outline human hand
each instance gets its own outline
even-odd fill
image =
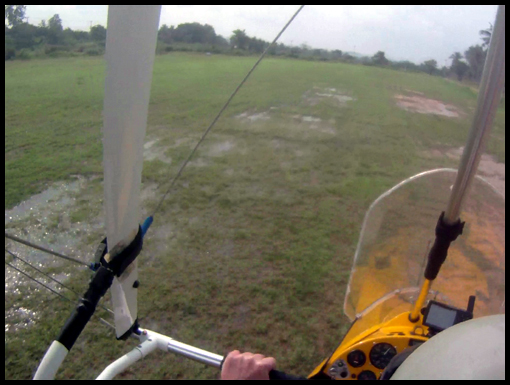
[[[221,380],[269,380],[269,372],[276,368],[276,362],[274,358],[270,357],[266,357],[260,354],[246,353],[241,353],[236,350],[229,353],[226,358],[223,365],[221,375]]]

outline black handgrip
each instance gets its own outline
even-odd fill
[[[269,379],[272,380],[307,380],[307,378],[298,376],[290,375],[280,371],[276,370],[271,370],[269,373]]]

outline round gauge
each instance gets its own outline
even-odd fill
[[[364,370],[366,371],[362,371],[358,376],[358,380],[377,380],[375,373],[369,370]]]
[[[369,356],[371,362],[376,368],[380,369],[384,369],[388,365],[391,360],[397,353],[396,349],[391,345],[387,343],[379,343],[374,345],[371,350]]]
[[[348,354],[347,359],[348,364],[353,367],[356,368],[363,366],[366,362],[366,355],[360,350],[353,350]]]

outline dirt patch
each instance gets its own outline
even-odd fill
[[[501,193],[505,196],[505,163],[498,163],[496,159],[492,156],[484,153],[481,157],[478,169],[478,174],[488,181],[492,185]],[[451,149],[446,152],[446,156],[459,161],[461,157],[465,147],[459,147],[461,148]]]
[[[342,107],[346,106],[347,102],[356,100],[356,99],[346,94],[341,92],[334,88],[329,88],[321,89],[317,87],[312,88],[314,89],[308,91],[303,95],[303,99],[307,105],[314,106],[324,100],[332,100],[336,101],[338,106]]]
[[[505,164],[497,162],[497,160],[492,156],[487,154],[483,154],[480,161],[478,169],[478,174],[486,180],[499,192],[505,197]],[[438,149],[432,149],[425,152],[422,156],[436,158],[447,157],[459,161],[464,150],[464,147],[444,150]]]
[[[395,95],[396,103],[399,107],[407,111],[425,114],[431,114],[452,117],[459,117],[460,111],[455,106],[446,104],[440,101],[426,98],[413,91],[416,95],[411,96],[399,94]]]
[[[157,139],[149,141],[144,144],[144,159],[148,161],[159,160],[164,163],[169,164],[173,163],[171,157],[166,156],[165,151],[166,153],[166,148],[162,147],[154,146],[158,141]]]
[[[426,95],[422,92],[412,90],[408,89],[404,89],[404,91],[406,91],[408,93],[414,94],[416,95],[422,96]]]

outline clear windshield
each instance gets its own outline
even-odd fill
[[[444,210],[456,176],[456,170],[440,169],[419,174],[401,183],[378,198],[370,207],[365,217],[352,269],[343,311],[352,321],[362,313],[364,317],[370,313],[371,322],[381,322],[401,312],[410,310],[421,285],[427,255],[435,237],[435,228],[440,213]],[[481,178],[476,177],[460,218],[466,222],[464,233],[451,246],[448,257],[432,287],[431,296],[456,307],[465,308],[470,295],[476,295],[477,299],[474,313],[476,317],[504,312],[505,262],[505,199],[493,187]]]

